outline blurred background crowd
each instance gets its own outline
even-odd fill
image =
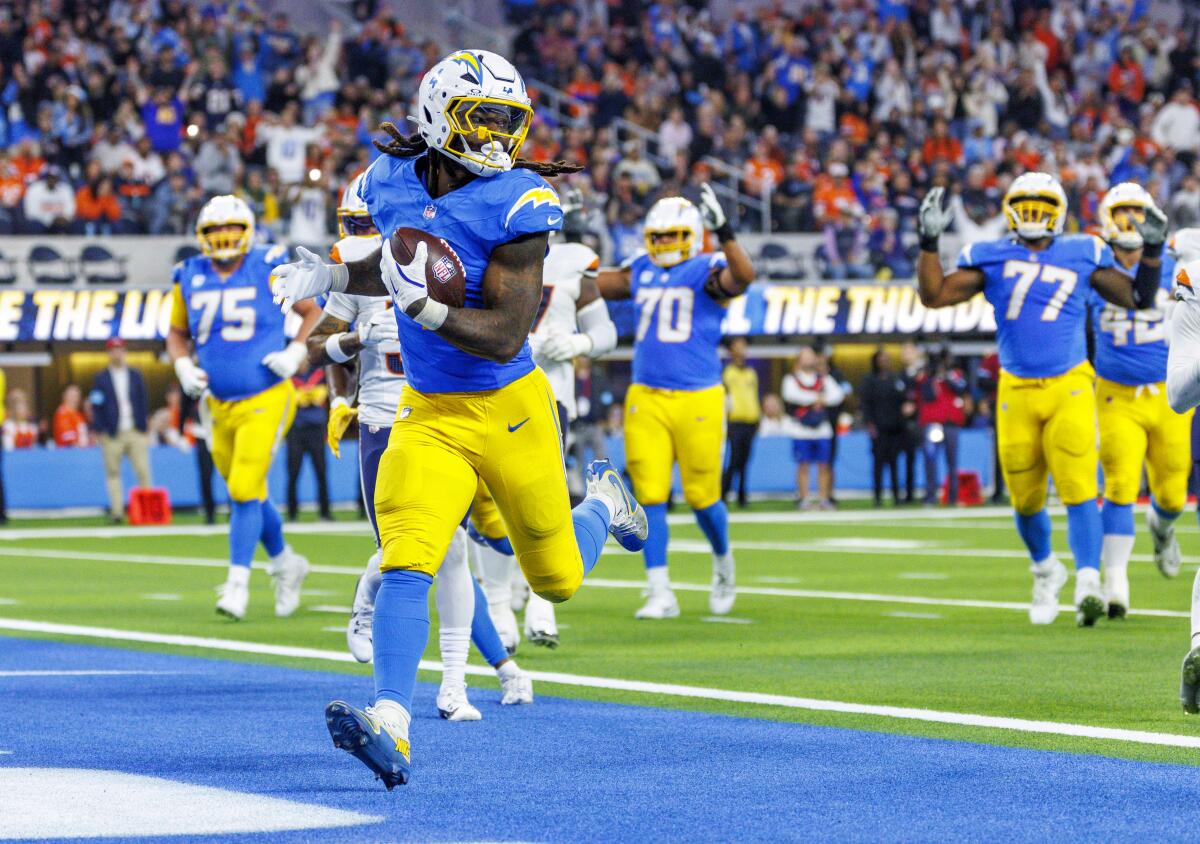
[[[576,180],[587,195],[605,258],[619,261],[640,245],[639,222],[654,198],[712,179],[725,185],[742,229],[822,232],[821,272],[828,277],[910,276],[913,220],[920,195],[935,183],[950,188],[959,232],[969,238],[996,231],[1000,198],[1013,175],[1034,168],[1056,173],[1071,196],[1071,230],[1091,226],[1099,198],[1110,184],[1129,179],[1145,185],[1178,227],[1200,223],[1200,112],[1194,95],[1200,82],[1200,6],[1182,2],[1151,18],[1149,0],[850,0],[747,3],[720,10],[700,2],[509,0],[514,59],[530,83],[539,117],[522,154],[535,159],[567,158],[589,166]],[[250,2],[15,0],[0,11],[0,232],[177,233],[189,230],[197,208],[212,194],[235,192],[249,200],[269,235],[299,243],[322,243],[332,229],[340,188],[371,160],[380,121],[403,119],[422,73],[449,47],[422,36],[422,25],[366,0],[353,4],[353,24],[334,23],[319,35],[300,35],[286,13],[262,13]]]

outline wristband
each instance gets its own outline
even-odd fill
[[[726,221],[714,231],[719,243],[723,243],[734,240],[735,236],[732,227],[728,221]]]
[[[1149,258],[1154,259],[1161,258],[1163,252],[1164,244],[1162,243],[1155,244],[1143,244],[1142,254],[1142,258]]]
[[[938,236],[931,236],[921,235],[919,241],[921,251],[935,253],[940,253]]]
[[[331,288],[332,292],[344,293],[347,288],[349,280],[349,270],[346,264],[336,263],[329,265],[332,283]]]
[[[339,395],[333,398],[330,403],[330,411],[340,406],[350,407],[350,404],[347,398]]]
[[[430,330],[435,331],[441,327],[448,315],[448,308],[445,304],[437,302],[430,297],[426,297],[426,303],[422,308],[413,318],[417,323]]]
[[[354,356],[345,353],[340,346],[341,339],[347,336],[346,332],[341,332],[329,336],[325,343],[325,351],[328,357],[333,361],[337,363],[344,363],[350,360]]]

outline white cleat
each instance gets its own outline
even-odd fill
[[[646,603],[635,612],[635,619],[643,619],[658,620],[679,617],[680,609],[674,593],[670,588],[654,588],[649,590]]]
[[[735,579],[735,564],[732,551],[727,551],[724,556],[713,555],[713,573],[709,601],[710,611],[715,615],[726,615],[731,612],[736,598]]]
[[[497,672],[502,692],[501,705],[525,705],[534,703],[533,687],[531,678],[517,666],[515,662],[509,661],[500,666]]]
[[[289,545],[275,557],[270,558],[267,570],[273,581],[275,593],[275,613],[277,617],[287,617],[293,614],[300,604],[301,588],[309,568],[307,559],[293,551]]]
[[[553,603],[535,594],[531,594],[525,608],[524,625],[525,638],[533,644],[555,649],[559,644],[559,639],[554,607]]]
[[[1096,620],[1105,615],[1106,610],[1104,594],[1101,585],[1100,573],[1098,569],[1088,567],[1077,569],[1074,602],[1076,606],[1076,616],[1077,624],[1082,627],[1090,627],[1095,625]]]
[[[511,655],[517,651],[520,640],[520,631],[516,617],[508,601],[488,604],[489,615],[507,652]]]
[[[368,577],[365,573],[358,580],[350,619],[348,623],[346,636],[348,649],[359,663],[370,663],[373,658],[373,616],[374,606],[367,596],[366,582]]]
[[[1123,567],[1118,568],[1109,566],[1105,568],[1103,575],[1104,583],[1104,597],[1107,607],[1107,614],[1109,619],[1123,619],[1128,612],[1130,601],[1130,590],[1127,569]]]
[[[1029,610],[1030,623],[1037,625],[1049,625],[1055,620],[1059,612],[1059,592],[1069,579],[1067,570],[1056,557],[1052,556],[1038,564],[1032,564],[1030,569],[1034,576],[1032,598]]]
[[[436,703],[441,718],[450,721],[478,721],[483,719],[479,710],[471,704],[467,696],[465,684],[443,684],[439,690]]]
[[[236,621],[241,621],[244,617],[247,609],[249,595],[248,584],[244,582],[236,582],[232,577],[227,582],[217,587],[219,595],[216,607],[218,613]]]
[[[1173,578],[1177,576],[1181,567],[1181,553],[1173,522],[1163,524],[1153,506],[1147,512],[1147,520],[1153,543],[1155,564],[1166,578]]]

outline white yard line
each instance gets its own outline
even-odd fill
[[[1024,602],[1011,602],[822,590],[807,590],[772,587],[738,586],[738,594],[805,599],[859,601],[969,608],[1026,611],[1029,605]],[[11,548],[0,547],[0,556],[32,556],[65,560],[76,559],[104,562],[193,566],[225,568],[228,562],[220,559],[171,557],[62,550]],[[646,582],[639,580],[623,580],[588,577],[587,584],[592,587],[644,590]],[[1171,618],[1189,618],[1189,612],[1168,610],[1135,608],[1128,611],[1130,615]],[[330,574],[361,575],[360,567],[311,565],[309,571]],[[675,590],[708,592],[711,585],[674,582],[672,586]],[[317,605],[307,608],[313,612],[349,613],[349,608],[338,605]],[[963,549],[974,556],[997,555],[1001,552]],[[1061,610],[1074,610],[1073,605],[1063,604]]]
[[[100,676],[143,676],[174,675],[180,673],[173,671],[127,670],[0,670],[0,678],[19,677],[77,677]]]
[[[883,614],[889,617],[914,619],[937,620],[944,618],[941,614],[933,613],[899,612],[888,612]]]
[[[742,618],[727,616],[702,616],[698,620],[705,623],[715,623],[739,625],[748,625],[756,623],[753,619]]]
[[[1200,735],[1182,735],[1079,724],[883,705],[837,701],[771,694],[550,672],[530,671],[530,678],[541,683],[675,697],[848,714],[931,723],[1108,740],[1169,747],[1200,748]],[[190,636],[162,634],[4,618],[0,618],[0,629],[7,630],[94,639],[137,642],[226,652],[245,653],[354,664],[354,658],[347,652]],[[468,665],[467,673],[478,676],[493,676],[493,668]],[[439,662],[422,660],[421,669],[437,672],[443,668]]]

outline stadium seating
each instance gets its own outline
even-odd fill
[[[124,259],[115,255],[107,248],[98,244],[87,244],[81,251],[79,262],[80,270],[87,283],[91,284],[114,285],[124,284],[127,278]]]
[[[29,273],[37,284],[58,285],[72,284],[77,279],[73,264],[51,245],[39,244],[31,248],[28,259]]]

